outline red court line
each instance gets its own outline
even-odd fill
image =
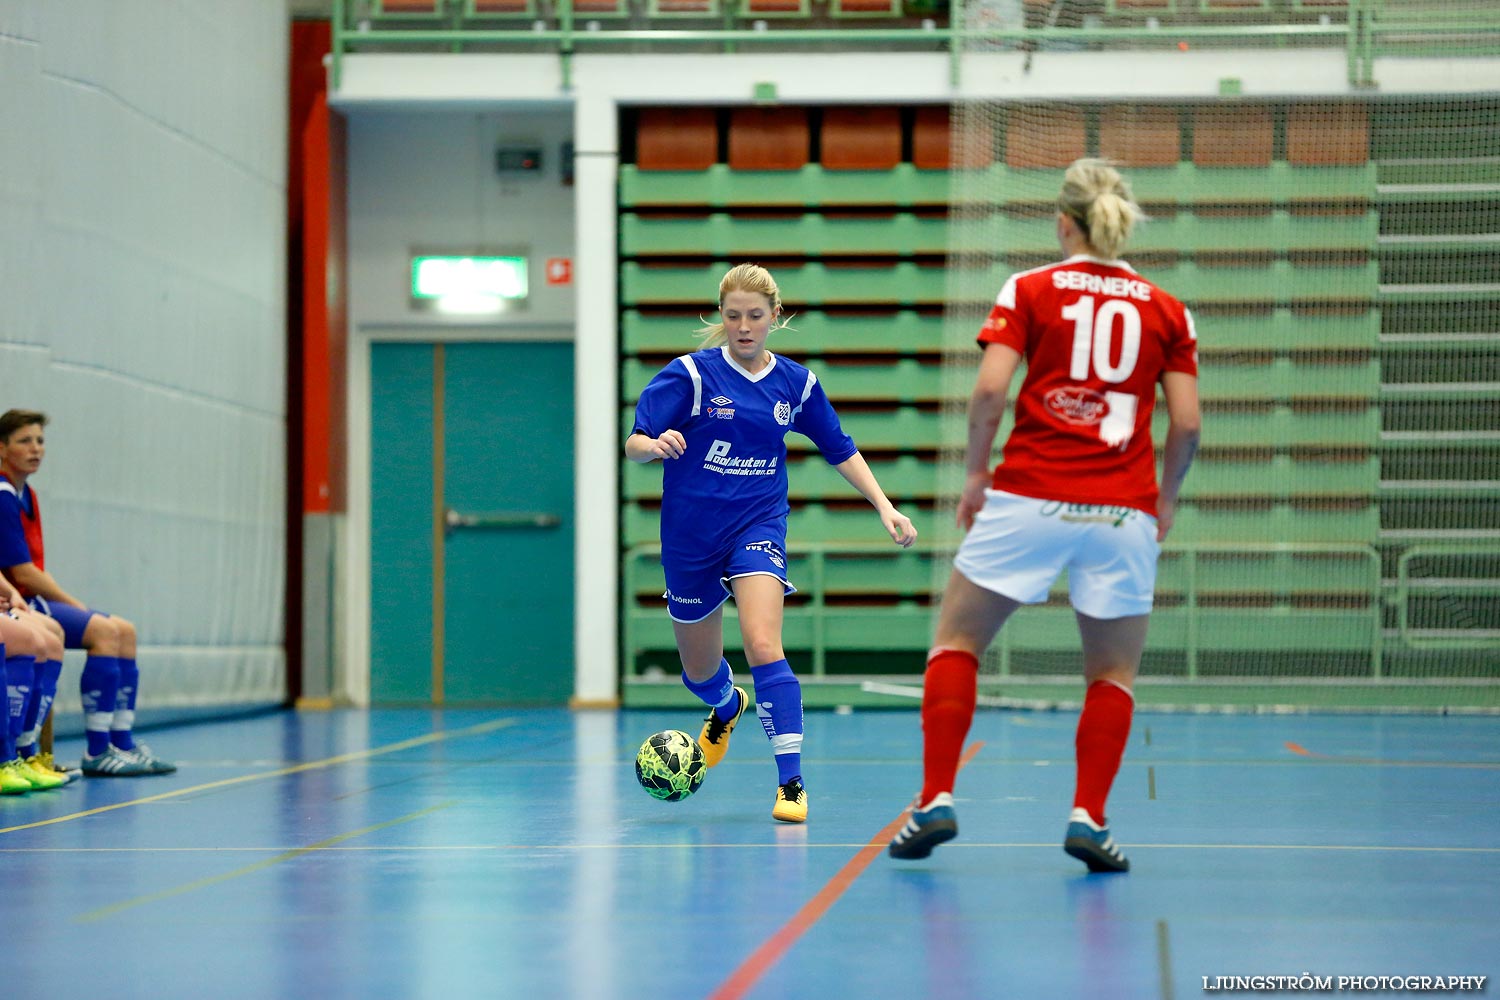
[[[1383,758],[1367,758],[1332,755],[1309,750],[1294,742],[1287,741],[1283,744],[1288,751],[1307,758],[1346,764],[1374,765],[1386,767],[1439,768],[1494,768],[1500,765],[1494,762],[1398,760]]]
[[[774,934],[754,952],[709,996],[707,1000],[740,1000],[756,983],[792,946],[810,928],[826,913],[876,857],[883,853],[890,840],[905,822],[906,815],[904,811],[882,829],[815,895]],[[960,770],[983,748],[984,742],[976,741],[967,748],[959,763]]]

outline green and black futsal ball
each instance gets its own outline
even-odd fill
[[[658,799],[671,802],[681,801],[694,793],[702,783],[706,768],[703,752],[695,739],[681,731],[667,730],[653,734],[641,746],[636,756],[635,771],[639,783],[649,794]]]

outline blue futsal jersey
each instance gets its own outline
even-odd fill
[[[678,357],[662,369],[644,388],[636,408],[634,431],[655,438],[670,428],[681,432],[687,445],[683,457],[663,461],[662,554],[695,560],[718,558],[748,528],[761,522],[780,520],[782,538],[789,509],[785,434],[794,430],[811,439],[831,466],[840,464],[857,453],[815,375],[800,364],[773,354],[767,367],[753,375],[734,360],[725,346]]]

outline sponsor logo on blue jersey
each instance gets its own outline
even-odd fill
[[[758,476],[775,475],[778,470],[778,457],[764,458],[746,458],[733,456],[730,442],[716,439],[711,445],[705,455],[703,469],[723,475],[746,476]]]

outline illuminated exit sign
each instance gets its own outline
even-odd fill
[[[528,293],[527,261],[525,257],[513,256],[421,256],[412,258],[412,297],[418,299],[453,300],[468,302],[525,299]]]

